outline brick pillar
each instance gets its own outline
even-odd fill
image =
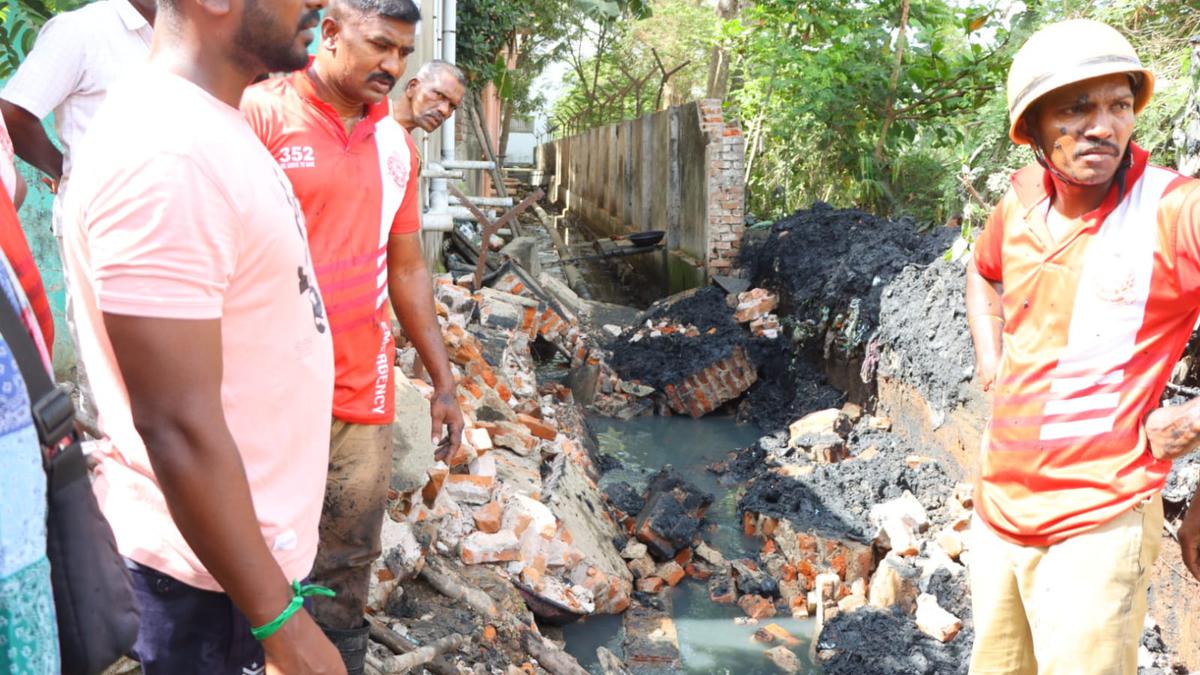
[[[721,101],[717,99],[705,99],[698,102],[701,129],[709,136],[706,149],[707,181],[707,221],[708,241],[705,265],[708,275],[733,275],[745,227],[745,142],[737,123],[725,121]]]

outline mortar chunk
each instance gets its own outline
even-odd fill
[[[764,652],[767,657],[781,672],[789,674],[799,673],[801,668],[800,662],[797,656],[791,650],[784,646],[780,645],[767,650]]]
[[[873,506],[869,514],[869,521],[881,531],[880,543],[902,555],[916,555],[920,546],[916,533],[928,526],[928,517],[922,504],[909,491],[905,491],[901,497]]]
[[[792,447],[796,446],[796,440],[801,437],[831,435],[844,437],[849,434],[853,426],[849,418],[840,410],[836,408],[831,408],[808,414],[789,425],[789,431]]]
[[[917,600],[917,609],[915,617],[918,628],[926,634],[944,643],[949,642],[961,631],[962,624],[960,620],[952,614],[939,606],[936,597],[930,594],[921,594]]]
[[[720,567],[725,565],[725,560],[723,555],[717,550],[713,548],[705,542],[701,541],[695,546],[694,551],[695,556],[712,565]]]
[[[868,601],[871,606],[887,609],[894,607],[907,615],[912,613],[916,605],[916,598],[920,594],[919,585],[921,574],[921,569],[906,560],[894,552],[890,552],[880,563],[872,576],[868,592]]]
[[[646,545],[634,539],[630,539],[622,550],[620,555],[627,560],[636,560],[647,556],[647,549]]]

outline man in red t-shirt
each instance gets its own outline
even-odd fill
[[[970,560],[975,639],[971,673],[1135,674],[1151,569],[1157,556],[1163,521],[1161,491],[1172,460],[1196,446],[1200,403],[1159,409],[1159,397],[1200,316],[1200,182],[1148,163],[1148,154],[1132,142],[1136,117],[1153,95],[1154,79],[1122,34],[1102,23],[1077,19],[1051,25],[1034,34],[1015,56],[1007,81],[1011,140],[1031,146],[1038,162],[1019,171],[976,242],[967,270],[967,314],[977,356],[977,376],[991,395],[991,417],[983,441]]]
[[[311,580],[336,590],[337,598],[317,598],[312,605],[315,618],[341,651],[350,674],[361,673],[368,638],[364,615],[371,564],[380,552],[380,534],[391,467],[391,427],[394,416],[394,344],[388,311],[388,301],[429,372],[436,392],[430,406],[435,436],[445,427],[448,438],[439,458],[458,446],[463,424],[455,395],[455,383],[436,316],[431,279],[421,256],[417,153],[410,135],[391,116],[387,96],[404,71],[420,13],[411,0],[334,0],[322,22],[318,54],[305,71],[254,85],[243,96],[242,112],[288,176],[305,215],[315,270],[333,338],[336,371],[329,467],[319,546]]]

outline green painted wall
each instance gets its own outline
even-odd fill
[[[19,211],[21,222],[47,291],[55,322],[54,367],[59,376],[69,375],[75,363],[75,350],[66,324],[65,301],[65,284],[56,240],[51,231],[51,219],[53,196],[41,181],[41,174],[18,159],[18,168],[29,187],[26,199]]]
[[[26,181],[28,188],[27,196],[19,211],[21,222],[47,291],[55,322],[54,367],[60,378],[72,372],[76,359],[74,346],[66,322],[66,293],[61,261],[56,240],[51,231],[53,196],[41,181],[41,174],[19,159],[16,167]],[[13,18],[20,14],[20,7],[14,3],[9,5],[5,25],[11,27]],[[53,129],[53,115],[44,122],[49,135],[57,144],[57,137]],[[7,79],[0,78],[0,89]]]

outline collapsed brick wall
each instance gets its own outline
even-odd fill
[[[740,346],[734,349],[733,355],[693,374],[676,384],[669,384],[664,388],[669,405],[676,413],[689,415],[696,419],[712,412],[725,403],[738,397],[750,387],[757,379],[757,370]]]

